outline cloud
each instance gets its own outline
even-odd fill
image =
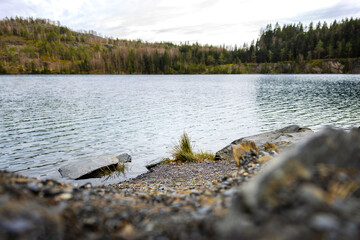
[[[183,0],[179,1],[167,0],[75,0],[0,0],[0,17],[15,16],[47,18],[53,20],[58,20],[64,25],[74,30],[93,30],[106,36],[127,39],[141,39],[147,41],[165,41],[182,42],[191,40],[206,44],[236,44],[248,43],[258,37],[260,29],[270,23],[274,24],[278,22],[281,24],[296,23],[300,21],[306,24],[312,21],[325,21],[348,17],[360,17],[360,2],[356,0],[330,0],[324,1],[304,0],[295,6],[293,2],[285,0],[262,1],[238,0]]]
[[[36,11],[36,9],[32,4],[25,0],[14,1],[12,0],[1,0],[0,3],[0,18],[20,16],[24,16],[28,17],[34,15]]]
[[[202,3],[197,4],[198,8],[203,9],[203,8],[207,8],[218,4],[221,1],[219,0],[205,0],[201,2]]]
[[[310,11],[302,13],[294,17],[286,19],[285,20],[289,22],[298,22],[300,21],[305,23],[311,21],[315,22],[322,21],[340,19],[354,17],[360,17],[360,2],[356,1],[348,0],[349,1],[344,1],[338,2],[335,4],[331,6]]]
[[[196,33],[197,34],[213,32],[218,32],[219,30],[217,29],[224,29],[231,28],[229,27],[236,25],[234,24],[213,24],[207,23],[205,24],[194,25],[188,26],[183,26],[175,28],[166,28],[160,29],[155,32],[158,34],[165,33],[169,33],[188,34],[192,34]]]

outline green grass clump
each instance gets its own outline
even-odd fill
[[[191,141],[187,133],[184,132],[182,136],[181,136],[178,144],[173,147],[173,151],[172,156],[173,154],[174,161],[181,162],[192,162],[203,161],[208,160],[213,161],[215,158],[214,154],[207,152],[193,153],[193,148],[191,144]]]
[[[184,132],[182,136],[181,136],[178,144],[174,146],[173,151],[173,156],[175,161],[185,162],[194,161],[196,160],[193,152],[190,139],[188,135]]]

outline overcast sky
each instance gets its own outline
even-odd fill
[[[352,17],[360,18],[360,0],[299,0],[295,1],[289,0],[235,0],[0,0],[0,18],[15,16],[45,18],[57,21],[73,30],[93,30],[105,36],[123,39],[140,39],[151,42],[168,41],[178,43],[187,41],[191,43],[196,42],[203,44],[222,45],[242,45],[258,38],[261,28],[265,28],[267,24],[279,22],[279,25],[302,22],[307,24],[311,21],[316,23],[325,21],[329,23],[336,19],[339,20]]]

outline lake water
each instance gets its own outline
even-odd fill
[[[57,168],[80,158],[104,155],[116,155],[126,152],[132,156],[133,161],[125,175],[95,180],[95,184],[118,182],[146,171],[144,167],[145,162],[153,159],[170,156],[171,148],[183,132],[187,132],[198,149],[216,152],[234,140],[246,136],[277,129],[292,124],[297,124],[317,130],[326,124],[345,127],[360,125],[360,75],[150,75],[19,75],[19,76],[0,76],[0,168],[40,178],[53,178],[62,180]]]

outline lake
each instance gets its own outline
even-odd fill
[[[51,178],[67,182],[59,175],[58,168],[70,162],[81,158],[105,155],[117,155],[125,152],[130,154],[133,160],[125,175],[95,180],[94,184],[107,184],[133,177],[146,171],[144,167],[145,162],[154,159],[171,156],[172,147],[184,131],[188,133],[197,149],[216,152],[234,140],[238,138],[281,128],[293,124],[297,124],[318,130],[325,125],[348,127],[360,124],[360,75],[124,75],[17,75],[17,76],[0,76],[0,169],[17,172],[42,179]]]

